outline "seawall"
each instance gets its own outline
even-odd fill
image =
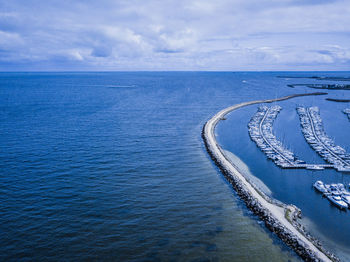
[[[216,126],[220,120],[224,119],[225,115],[239,108],[253,104],[268,103],[285,100],[300,96],[319,95],[323,95],[328,93],[315,92],[317,93],[296,94],[279,98],[266,100],[259,100],[241,103],[222,110],[215,115],[208,121],[204,125],[202,131],[202,136],[207,152],[226,178],[249,209],[263,221],[268,229],[273,232],[299,255],[304,261],[340,261],[337,257],[324,249],[319,241],[306,232],[304,228],[297,222],[297,217],[300,216],[300,210],[292,205],[287,205],[267,196],[256,187],[251,181],[247,180],[235,165],[228,160],[216,140],[214,131]]]

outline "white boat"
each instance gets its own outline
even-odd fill
[[[343,192],[341,196],[341,198],[347,205],[348,203],[349,209],[350,207],[350,193],[348,192]]]
[[[341,195],[341,192],[338,187],[338,184],[333,184],[335,183],[331,184],[330,185],[328,191],[329,192],[334,195]]]
[[[344,185],[345,184],[339,183],[338,182],[337,187],[340,192],[347,192]]]
[[[344,201],[342,199],[340,196],[330,195],[328,195],[327,198],[336,206],[341,209],[346,209],[348,208],[348,204]]]
[[[350,209],[350,192],[348,192],[345,188],[345,187],[342,183],[338,183],[338,185],[337,183],[338,189],[340,193],[341,198],[344,202],[348,204],[348,205]]]
[[[316,181],[313,186],[314,186],[315,189],[322,193],[326,193],[328,192],[323,182],[321,181]]]
[[[306,165],[306,169],[311,170],[324,170],[324,167],[317,165]]]
[[[341,172],[350,172],[350,167],[349,166],[343,167],[345,166],[336,166],[336,169]]]

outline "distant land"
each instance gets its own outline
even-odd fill
[[[348,84],[289,84],[286,86],[293,88],[297,87],[298,86],[303,86],[311,88],[320,89],[338,90],[350,90],[350,85]]]
[[[277,78],[289,78],[306,79],[311,79],[322,80],[339,81],[350,81],[350,77],[331,77],[315,76],[283,76],[277,76]]]
[[[350,99],[340,99],[330,98],[326,98],[327,101],[340,102],[350,102]]]

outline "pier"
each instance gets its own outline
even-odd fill
[[[325,164],[308,164],[304,161],[299,159],[290,151],[283,146],[282,142],[278,140],[273,134],[273,128],[272,130],[273,123],[282,108],[279,105],[268,108],[267,106],[260,106],[257,113],[252,117],[248,125],[249,133],[251,138],[257,145],[267,156],[270,159],[278,166],[282,168],[289,169],[303,168],[307,169],[318,170],[322,170],[326,168],[333,168],[333,165]]]
[[[350,155],[342,147],[335,145],[334,141],[327,136],[324,131],[323,126],[322,120],[320,116],[318,107],[312,107],[308,108],[302,107],[297,107],[297,111],[299,115],[301,124],[302,130],[304,137],[309,144],[324,160],[333,165],[333,166],[337,171],[346,172],[350,172]]]
[[[273,122],[282,108],[279,106],[274,106],[272,107],[260,106],[257,113],[253,116],[248,125],[250,137],[257,145],[267,156],[270,159],[277,165],[284,168],[300,168],[302,164],[305,164],[305,161],[299,160],[295,157],[293,153],[285,148],[281,142],[277,140],[272,131]]]

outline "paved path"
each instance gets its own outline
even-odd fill
[[[268,100],[260,100],[241,103],[224,109],[219,112],[207,122],[204,128],[204,134],[207,140],[208,145],[215,158],[219,160],[222,164],[230,173],[238,178],[245,187],[258,202],[265,208],[270,211],[271,215],[287,228],[309,247],[321,261],[332,261],[322,252],[310,241],[293,226],[285,217],[285,212],[284,208],[270,202],[261,195],[246,179],[232,164],[226,157],[223,152],[221,148],[218,144],[215,137],[214,130],[219,121],[223,119],[227,114],[239,108],[254,104],[264,103],[268,103],[285,100],[299,96],[316,95],[325,94],[323,93],[310,93],[306,94],[300,94],[292,95],[280,98]]]

